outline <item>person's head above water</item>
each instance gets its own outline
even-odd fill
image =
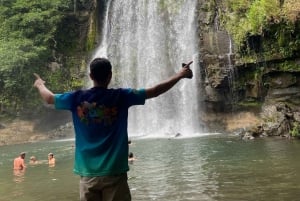
[[[134,156],[132,152],[129,153],[129,158],[133,158]]]
[[[20,157],[24,159],[26,155],[26,153],[25,152],[21,152],[20,155]]]
[[[95,58],[90,64],[90,76],[93,81],[94,81],[94,85],[97,86],[107,87],[111,79],[112,73],[112,66],[109,60],[105,58]]]
[[[36,161],[36,157],[35,156],[31,156],[30,159],[32,161]]]

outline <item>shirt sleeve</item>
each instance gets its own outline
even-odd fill
[[[55,94],[54,98],[54,103],[55,109],[66,110],[71,110],[72,107],[73,93],[68,92],[68,93],[59,94]]]
[[[127,89],[126,92],[127,102],[128,106],[137,105],[144,105],[145,103],[146,97],[146,93],[145,89]]]

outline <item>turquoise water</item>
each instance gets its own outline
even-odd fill
[[[300,194],[300,163],[298,159],[300,152],[300,142],[296,140],[292,141],[280,139],[269,138],[250,141],[244,141],[234,136],[216,135],[202,137],[179,139],[132,139],[133,143],[129,148],[138,159],[130,164],[129,183],[134,201],[149,201],[153,200],[166,201],[200,201],[204,200],[213,201],[234,201],[269,200],[288,201],[299,200]],[[74,145],[73,140],[35,143],[0,147],[0,201],[9,201],[13,200],[32,201],[38,200],[49,201],[68,201],[79,200],[78,192],[79,178],[72,173]],[[22,150],[27,152],[26,160],[28,167],[23,176],[14,176],[12,168],[12,161]],[[28,166],[29,156],[34,155],[40,160],[46,160],[48,152],[53,152],[56,158],[57,163],[55,167],[50,167],[45,163],[33,166]]]

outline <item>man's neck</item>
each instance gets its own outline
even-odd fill
[[[105,88],[105,89],[109,86],[106,84],[94,82],[93,86],[94,84],[94,87]]]

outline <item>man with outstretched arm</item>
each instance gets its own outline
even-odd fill
[[[184,78],[193,78],[193,73],[189,66],[192,61],[187,64],[176,73],[168,79],[150,88],[140,89],[123,88],[113,89],[107,88],[112,78],[112,67],[110,61],[104,58],[95,58],[90,65],[90,77],[93,82],[93,87],[86,90],[80,90],[59,94],[55,94],[45,86],[45,81],[35,74],[36,78],[34,85],[38,90],[43,100],[50,104],[54,104],[56,109],[71,110],[75,132],[75,152],[74,173],[80,175],[80,201],[92,201],[96,200],[107,201],[131,201],[131,196],[127,181],[128,161],[128,139],[127,126],[128,110],[130,106],[137,105],[143,105],[146,99],[154,98],[164,93],[170,89],[180,80]]]

